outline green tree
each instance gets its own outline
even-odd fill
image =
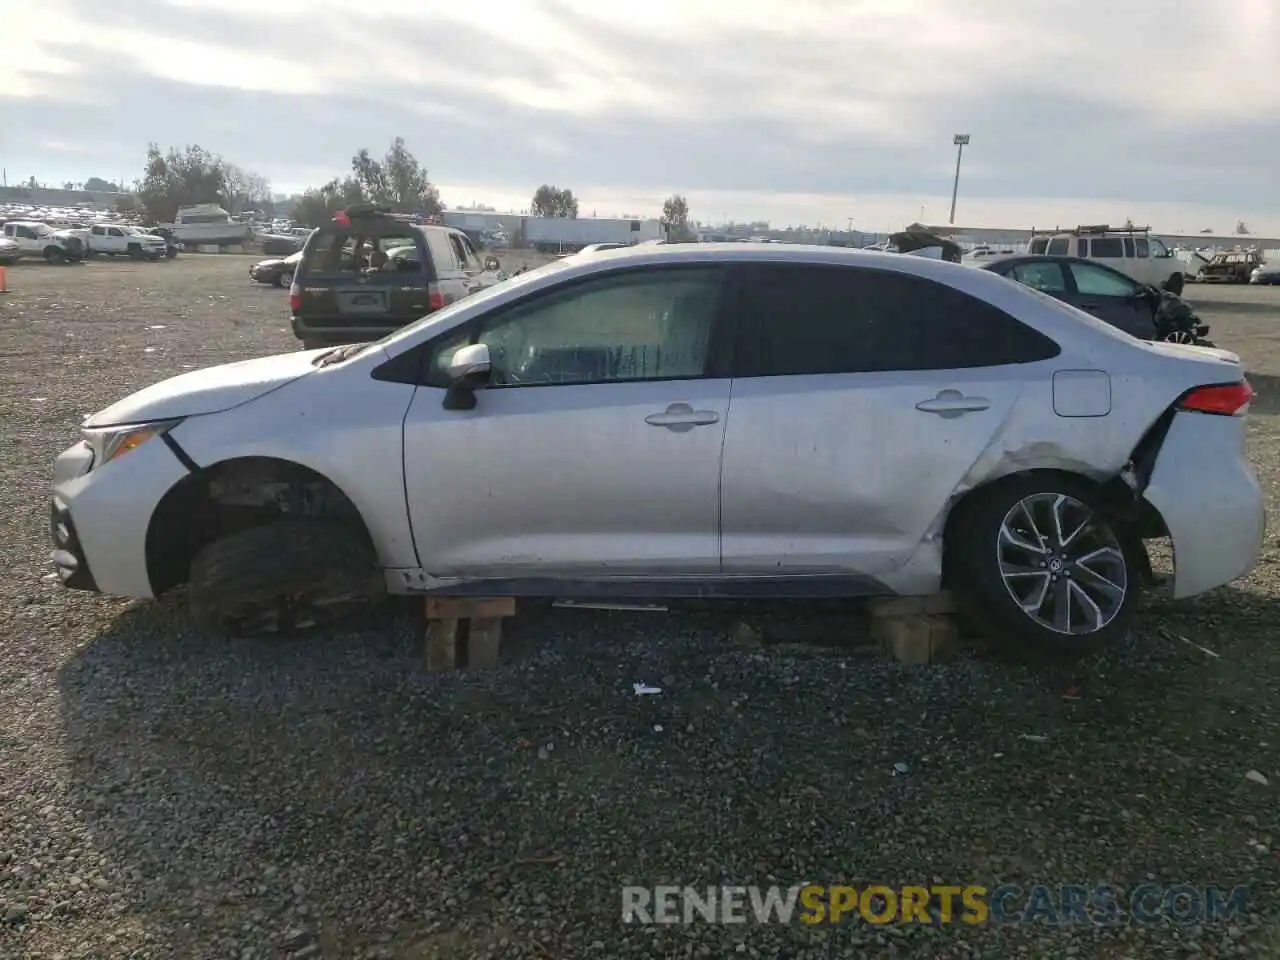
[[[543,184],[535,192],[531,200],[530,207],[531,214],[535,216],[577,219],[579,210],[578,201],[571,190],[558,188],[549,184]]]
[[[689,211],[687,199],[683,195],[675,194],[668,197],[664,202],[661,221],[667,240],[673,242],[686,242],[693,239],[693,234],[689,222]]]
[[[98,177],[89,177],[84,184],[84,189],[89,191],[108,192],[117,192],[121,189],[116,184]]]
[[[190,145],[180,152],[174,147],[164,154],[155,142],[149,144],[144,175],[138,193],[149,219],[158,222],[172,222],[179,207],[201,203],[217,203],[222,201],[226,187],[226,165],[221,158],[197,145]]]
[[[329,221],[336,212],[354,204],[369,200],[362,185],[354,176],[341,179],[336,178],[317,188],[313,188],[305,192],[297,199],[292,212],[292,219],[300,225],[310,227],[318,227]]]
[[[351,163],[352,176],[362,189],[363,198],[389,207],[394,212],[432,216],[439,213],[443,209],[437,188],[430,182],[428,172],[407,148],[403,138],[397,136],[381,160],[374,159],[364,147],[353,156]]]

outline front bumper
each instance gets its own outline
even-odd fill
[[[69,509],[65,503],[55,496],[50,507],[50,531],[53,548],[50,555],[52,563],[61,583],[68,588],[97,592],[98,587],[89,566]]]
[[[53,500],[50,517],[52,546],[51,563],[64,585],[76,589],[93,590],[117,596],[144,598],[153,597],[147,565],[146,538],[152,516],[162,497],[189,472],[161,439],[152,439],[122,457],[105,464],[95,464],[88,443],[76,443],[55,460]]]

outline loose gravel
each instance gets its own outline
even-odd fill
[[[294,348],[283,292],[249,283],[246,257],[187,257],[165,264],[18,265],[1,300],[4,543],[0,638],[0,958],[214,958],[1029,957],[1280,957],[1276,791],[1280,788],[1280,660],[1276,640],[1280,553],[1271,537],[1261,564],[1245,581],[1191,602],[1150,601],[1129,646],[1071,672],[1009,665],[970,652],[947,666],[908,670],[866,652],[856,618],[838,606],[694,608],[673,613],[596,613],[533,607],[512,622],[501,667],[484,675],[428,675],[422,668],[421,626],[407,605],[359,628],[293,641],[232,642],[192,631],[178,598],[142,604],[67,592],[52,582],[46,568],[49,466],[85,415],[148,383],[191,368]],[[1108,928],[1011,925],[979,927],[623,926],[621,886],[827,883],[1251,884],[1252,916],[1221,925]],[[1279,291],[1229,287],[1189,291],[1221,342],[1248,358],[1262,394],[1253,417],[1253,451],[1274,512],[1280,487]],[[661,687],[661,694],[636,696],[634,682]]]

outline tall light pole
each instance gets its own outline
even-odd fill
[[[962,155],[964,146],[970,143],[970,134],[955,134],[953,138],[953,144],[957,146],[957,159],[949,223],[954,226],[955,220],[955,212]]]

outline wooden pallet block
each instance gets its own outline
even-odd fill
[[[902,663],[913,665],[926,665],[948,659],[954,652],[957,636],[956,626],[950,614],[955,610],[951,595],[944,592],[932,596],[884,599],[873,601],[870,606],[871,632],[883,651]]]
[[[426,656],[428,669],[434,672],[452,670],[462,666],[472,669],[486,669],[496,665],[501,641],[503,620],[515,614],[515,599],[511,597],[499,598],[463,598],[431,597],[426,600],[427,629],[426,634]]]

